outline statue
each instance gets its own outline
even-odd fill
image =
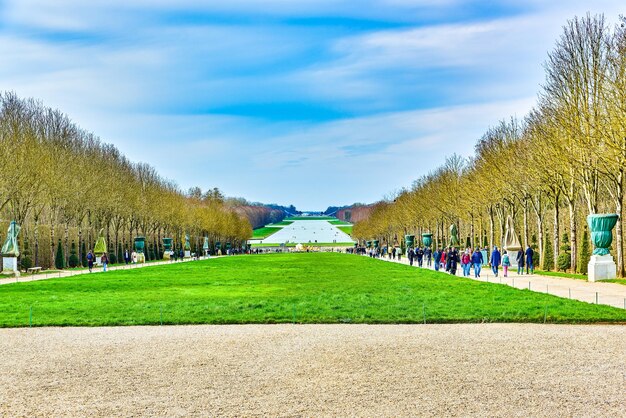
[[[98,257],[107,252],[107,248],[106,241],[104,237],[104,229],[100,229],[98,238],[95,244],[94,249],[94,254]]]
[[[452,224],[449,229],[450,231],[450,238],[451,236],[450,246],[459,246],[458,231],[456,224]]]
[[[515,231],[514,224],[512,217],[509,215],[507,218],[507,223],[504,242],[503,248],[509,251],[517,251],[523,248],[522,247],[521,244]]]
[[[184,250],[189,251],[191,250],[190,243],[190,238],[188,234],[185,234],[185,239]]]
[[[1,252],[4,257],[19,257],[20,253],[19,251],[17,237],[20,231],[21,227],[14,221],[12,221],[9,226],[7,233],[7,237],[2,247]]]

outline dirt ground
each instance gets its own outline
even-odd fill
[[[274,325],[0,329],[0,416],[420,416],[626,416],[626,326],[571,326],[512,324],[468,325]]]

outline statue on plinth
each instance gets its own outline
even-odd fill
[[[517,233],[515,231],[514,221],[510,215],[507,215],[506,228],[503,246],[503,249],[507,251],[511,265],[510,268],[517,268],[518,265],[517,260],[517,253],[523,249],[518,237]]]
[[[20,254],[18,246],[18,242],[17,237],[21,229],[21,227],[15,222],[17,221],[12,221],[9,226],[6,239],[3,245],[1,250],[1,254],[5,257],[19,257]]]
[[[3,259],[3,271],[13,273],[17,276],[19,276],[19,272],[17,258],[20,254],[19,250],[17,237],[21,228],[15,221],[12,221],[9,226],[6,239],[2,247],[1,252]]]
[[[456,224],[452,224],[449,229],[450,231],[450,238],[451,236],[450,242],[450,246],[459,246],[458,231]]]

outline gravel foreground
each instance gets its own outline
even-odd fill
[[[626,416],[626,327],[516,324],[471,324],[463,325],[274,325],[0,329],[0,416],[368,416]]]

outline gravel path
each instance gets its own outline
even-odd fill
[[[396,416],[626,416],[626,326],[570,326],[519,324],[460,325],[275,325],[0,329],[0,416]]]

